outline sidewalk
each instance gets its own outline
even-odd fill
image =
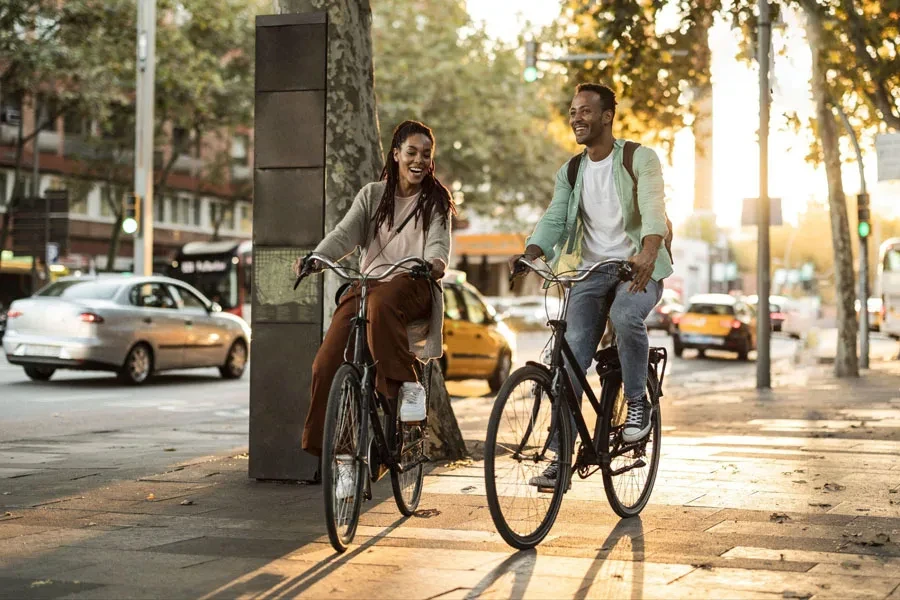
[[[674,388],[664,397],[663,459],[652,499],[641,517],[621,522],[608,507],[599,476],[572,484],[552,533],[536,551],[515,553],[495,533],[485,501],[482,464],[477,461],[437,466],[428,474],[420,511],[408,520],[399,516],[386,480],[375,486],[376,499],[365,505],[355,544],[345,555],[334,555],[324,534],[321,487],[249,480],[244,453],[190,460],[153,475],[92,487],[87,478],[77,492],[58,498],[35,498],[25,478],[0,481],[0,598],[521,598],[691,597],[746,598],[900,598],[900,362],[874,362],[865,379],[833,380],[825,366],[777,374],[775,391],[761,395],[752,389]],[[491,398],[468,398],[453,403],[465,434],[471,440],[482,439]],[[477,459],[481,446],[471,444]]]

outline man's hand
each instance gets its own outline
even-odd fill
[[[542,256],[543,252],[539,246],[533,244],[528,246],[523,254],[517,254],[512,256],[508,261],[510,273],[512,274],[516,272],[516,264],[519,259],[524,257],[527,261],[532,261]]]
[[[628,259],[634,270],[634,276],[629,290],[631,293],[644,292],[653,272],[659,249],[662,240],[661,236],[652,235],[644,238],[642,251],[638,254]]]

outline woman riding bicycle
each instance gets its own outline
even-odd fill
[[[380,180],[364,186],[339,224],[316,247],[315,252],[338,260],[360,247],[360,271],[380,274],[389,265],[409,256],[420,256],[432,265],[430,279],[413,277],[407,273],[395,275],[382,281],[369,283],[367,336],[370,353],[377,364],[376,389],[393,404],[400,400],[400,416],[402,421],[422,421],[426,416],[425,389],[417,380],[414,363],[417,358],[409,348],[424,334],[406,328],[412,322],[429,320],[424,349],[418,356],[423,359],[438,358],[442,353],[443,296],[438,281],[442,278],[449,259],[451,214],[457,214],[451,194],[434,175],[435,137],[428,127],[416,121],[403,121],[395,130]],[[342,361],[359,299],[359,286],[354,284],[343,294],[313,364],[310,405],[301,446],[310,453],[321,457],[325,413],[332,381]],[[321,269],[318,261],[306,266],[299,257],[293,267],[296,275],[305,266],[307,271]]]

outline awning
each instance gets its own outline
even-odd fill
[[[452,246],[452,256],[459,257],[465,255],[470,257],[493,256],[509,257],[514,254],[524,252],[526,235],[519,233],[491,233],[489,234],[455,234]]]

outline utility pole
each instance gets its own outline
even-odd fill
[[[134,242],[134,259],[133,272],[138,275],[150,275],[153,271],[153,179],[155,63],[156,0],[139,0],[137,21],[136,116],[134,193],[139,202],[138,228]]]
[[[757,368],[757,389],[771,389],[770,341],[771,333],[769,302],[770,286],[770,200],[768,196],[768,141],[770,100],[769,81],[771,33],[770,7],[768,0],[758,0],[759,12],[758,32],[759,94],[759,190],[758,231],[758,265]]]

